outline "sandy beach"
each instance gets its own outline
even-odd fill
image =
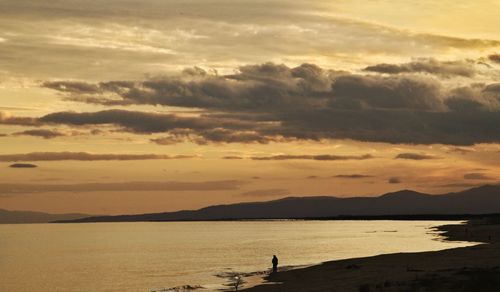
[[[498,219],[487,218],[480,220],[473,220],[461,225],[446,225],[437,227],[437,231],[441,231],[446,240],[478,242],[477,245],[434,252],[404,253],[388,254],[370,257],[333,261],[310,267],[279,272],[274,275],[267,276],[263,284],[246,289],[245,291],[257,292],[266,291],[414,291],[500,291],[500,225]]]

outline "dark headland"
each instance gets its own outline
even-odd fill
[[[500,217],[491,217],[478,220],[472,220],[462,225],[448,225],[437,227],[438,231],[442,231],[447,240],[456,241],[466,241],[479,242],[474,246],[430,252],[388,254],[370,257],[333,261],[310,267],[279,272],[272,276],[268,276],[265,283],[245,290],[251,292],[298,291],[337,291],[348,292],[352,291],[361,292],[377,291],[384,292],[397,291],[420,292],[424,291],[483,292],[500,291]]]

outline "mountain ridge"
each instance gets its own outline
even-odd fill
[[[285,219],[318,218],[345,216],[383,216],[406,215],[426,215],[489,214],[500,213],[500,185],[487,185],[466,190],[438,195],[432,195],[409,190],[404,190],[387,193],[377,197],[357,197],[341,198],[333,196],[287,197],[269,201],[251,202],[245,202],[233,204],[225,204],[209,206],[195,210],[183,210],[171,212],[150,213],[126,215],[100,216],[95,216],[70,220],[56,220],[59,223],[100,222],[170,221],[234,220],[249,219]]]

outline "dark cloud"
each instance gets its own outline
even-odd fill
[[[45,139],[49,139],[63,136],[67,136],[68,134],[55,130],[43,129],[31,129],[33,130],[28,130],[20,132],[17,132],[13,134],[17,136],[22,135],[40,137]]]
[[[399,64],[391,64],[383,63],[367,67],[363,70],[373,72],[390,74],[411,73],[426,73],[439,75],[447,77],[456,76],[472,77],[476,74],[475,62],[471,61],[440,61],[431,58],[429,59],[421,59],[407,63]]]
[[[495,179],[483,173],[467,173],[465,174],[464,174],[463,178],[469,180],[490,180]]]
[[[283,121],[278,129],[271,129],[276,133],[288,137],[317,140],[324,139],[350,139],[362,141],[413,144],[435,144],[470,145],[477,143],[492,143],[500,141],[500,133],[495,125],[500,124],[500,113],[491,111],[471,112],[447,112],[399,110],[318,110],[314,112],[303,111],[291,113],[283,116]]]
[[[231,160],[239,160],[243,159],[243,157],[237,156],[226,156],[222,157],[222,159]]]
[[[470,153],[472,153],[476,151],[474,148],[458,147],[454,147],[449,150],[448,151],[448,152],[452,152],[459,153],[464,155]]]
[[[470,153],[475,152],[475,149],[471,148],[459,147],[454,147],[447,151],[448,153],[452,152],[459,153],[464,155]]]
[[[22,163],[15,163],[10,165],[9,166],[9,167],[14,168],[35,168],[38,166],[34,164]]]
[[[236,180],[223,180],[221,181],[191,182],[179,182],[175,181],[161,182],[156,181],[140,182],[127,182],[105,183],[93,183],[71,184],[0,184],[0,194],[31,193],[56,192],[83,192],[126,191],[206,191],[229,190],[234,190],[239,188],[243,183]]]
[[[256,157],[251,157],[252,160],[307,160],[330,161],[354,160],[364,160],[376,158],[370,154],[358,155],[324,155],[280,155]]]
[[[329,99],[329,106],[334,109],[402,109],[425,110],[442,110],[443,106],[440,99],[441,93],[440,84],[433,80],[415,77],[394,77],[386,78],[378,76],[348,75],[344,75],[335,79],[331,89],[334,97]]]
[[[397,184],[402,183],[402,180],[400,178],[396,177],[391,177],[388,179],[388,183],[391,184]]]
[[[484,87],[483,91],[487,93],[495,94],[494,95],[494,97],[498,99],[499,97],[500,99],[500,83],[493,83]]]
[[[239,73],[222,76],[211,74],[199,68],[187,70],[180,76],[154,78],[141,82],[114,81],[95,84],[89,83],[85,87],[80,82],[76,90],[71,90],[74,86],[74,82],[68,82],[67,87],[62,80],[54,87],[51,83],[45,84],[46,87],[77,95],[69,97],[80,101],[110,105],[146,104],[178,106],[193,108],[202,108],[222,110],[255,111],[255,110],[266,111],[271,107],[280,108],[294,108],[300,104],[304,105],[315,102],[315,96],[321,96],[330,91],[332,79],[338,72],[322,69],[315,65],[305,64],[295,68],[269,63],[259,65],[251,65],[240,67]],[[88,88],[84,92],[82,88]],[[59,89],[63,85],[63,90]]]
[[[186,140],[181,137],[175,136],[171,135],[173,136],[162,137],[158,138],[150,139],[150,141],[155,143],[159,145],[172,145],[183,142]]]
[[[312,111],[298,110],[284,114],[278,113],[274,116],[280,122],[237,120],[237,114],[230,120],[207,116],[185,118],[172,115],[163,115],[151,113],[114,110],[91,113],[78,113],[66,112],[50,114],[41,118],[43,122],[76,125],[114,124],[126,131],[143,134],[165,132],[178,136],[177,139],[168,139],[167,142],[184,141],[180,137],[201,144],[209,142],[237,142],[244,143],[253,142],[264,143],[302,139],[316,140],[327,139],[351,139],[364,141],[417,144],[434,144],[471,145],[477,143],[500,142],[500,134],[495,125],[500,124],[500,115],[494,111],[437,112],[432,111],[396,110],[343,110],[329,109]],[[153,141],[165,145],[165,139]]]
[[[290,191],[286,189],[263,189],[259,190],[255,190],[242,193],[241,196],[256,197],[263,197],[282,196],[289,195]]]
[[[77,126],[88,125],[95,125],[112,124],[124,127],[128,130],[139,133],[149,133],[164,132],[178,128],[209,129],[218,125],[211,122],[210,120],[206,121],[200,118],[185,118],[170,114],[160,114],[134,111],[118,110],[108,110],[88,113],[64,112],[60,112],[49,114],[40,118],[41,122],[49,123],[75,125]]]
[[[52,82],[44,82],[41,86],[48,88],[53,89],[64,92],[79,93],[98,93],[101,91],[98,85],[96,85],[84,82],[66,81],[54,81]]]
[[[31,152],[33,153],[15,154],[4,154],[0,155],[0,161],[8,162],[9,161],[50,161],[73,160],[83,161],[114,160],[141,160],[164,159],[172,159],[191,158],[194,156],[180,155],[173,156],[157,154],[95,154],[84,152]]]
[[[342,174],[333,176],[334,178],[351,179],[359,179],[372,177],[374,177],[370,175],[358,174]]]
[[[179,76],[149,78],[144,81],[115,81],[84,85],[79,83],[59,81],[55,84],[49,82],[45,86],[58,90],[79,101],[109,105],[145,104],[154,105],[176,106],[203,110],[198,116],[188,116],[119,110],[108,110],[90,113],[62,112],[49,114],[39,119],[27,119],[30,123],[61,124],[76,126],[111,124],[125,131],[142,134],[165,133],[164,137],[151,139],[154,143],[165,145],[188,141],[200,144],[213,143],[267,143],[295,140],[349,139],[365,141],[395,143],[468,145],[500,142],[500,132],[496,127],[500,122],[500,84],[473,84],[456,88],[445,87],[438,78],[409,75],[360,75],[324,69],[312,64],[290,67],[278,64],[268,63],[260,65],[241,66],[238,71],[229,75],[219,75],[196,68],[186,70]],[[441,72],[466,75],[458,63],[428,60],[420,62]],[[4,123],[27,123],[23,118],[6,118]]]
[[[493,62],[498,63],[500,63],[500,54],[492,54],[488,56],[488,59]]]
[[[410,108],[433,109],[440,106],[439,95],[439,83],[433,80],[414,77],[389,77],[354,75],[347,72],[325,70],[313,64],[305,64],[292,68],[280,64],[267,63],[260,65],[249,65],[241,67],[236,74],[220,76],[206,73],[190,74],[188,76],[155,78],[141,82],[127,82],[122,86],[109,86],[109,83],[89,84],[89,87],[98,86],[100,90],[91,90],[87,92],[89,96],[82,96],[80,88],[72,93],[79,93],[78,100],[86,102],[113,105],[143,104],[162,105],[221,110],[235,110],[245,112],[253,111],[264,112],[282,112],[304,108],[310,109],[330,107],[338,108],[353,107],[347,100],[352,98],[352,103],[371,108]],[[72,86],[73,82],[69,82],[68,89]]]
[[[212,117],[208,115],[204,115],[196,117],[184,117],[172,114],[163,114],[147,112],[120,110],[116,109],[96,112],[79,113],[75,112],[60,112],[49,114],[40,118],[40,122],[52,124],[62,124],[78,126],[93,125],[102,125],[111,124],[121,127],[126,131],[143,134],[170,132],[175,136],[188,136],[194,133],[209,137],[217,136],[218,131],[231,130],[238,130],[253,127],[253,122],[243,121],[235,119]]]
[[[395,158],[395,159],[399,159],[418,160],[424,160],[436,159],[440,158],[432,155],[431,155],[420,153],[399,153]]]

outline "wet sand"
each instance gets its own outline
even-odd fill
[[[437,227],[436,230],[443,232],[445,240],[479,242],[474,246],[430,252],[388,254],[370,257],[333,261],[310,267],[279,272],[274,275],[267,276],[264,283],[250,288],[241,290],[253,292],[282,291],[358,291],[362,292],[377,291],[500,291],[500,220],[491,218],[480,220],[473,220],[461,225],[446,225]]]

